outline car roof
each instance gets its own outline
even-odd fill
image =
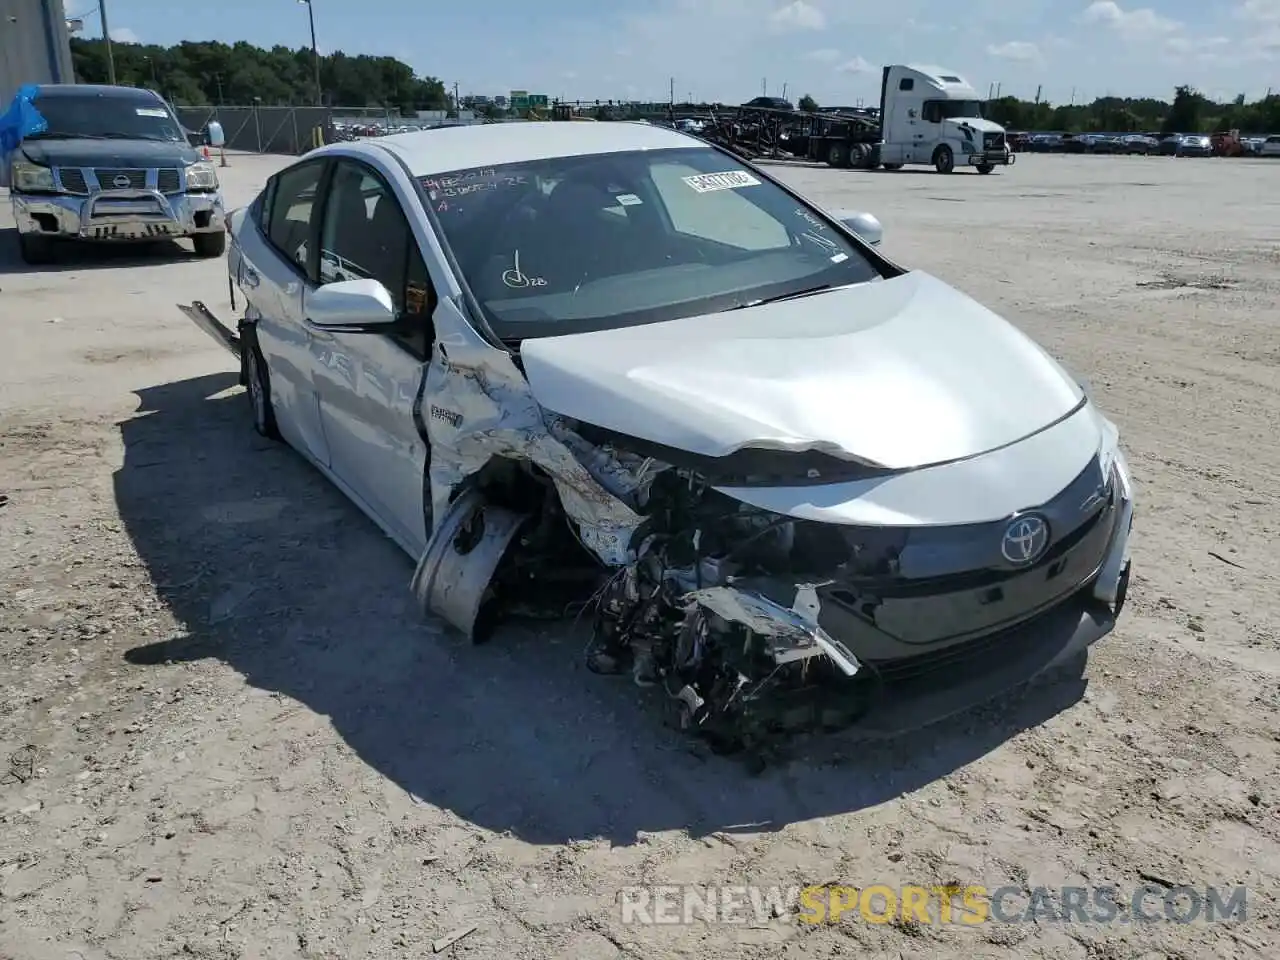
[[[38,99],[57,99],[61,98],[95,96],[113,99],[131,100],[151,102],[160,99],[155,92],[145,89],[132,87],[91,84],[43,84],[38,87]]]
[[[482,166],[493,166],[563,157],[583,156],[634,151],[707,147],[706,142],[672,129],[644,123],[620,121],[590,124],[582,123],[527,121],[447,127],[392,135],[377,139],[377,143],[399,156],[414,176],[424,176]]]

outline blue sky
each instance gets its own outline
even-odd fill
[[[1280,90],[1280,0],[1152,0],[1128,5],[1110,0],[784,0],[498,0],[444,5],[419,0],[315,0],[318,42],[322,51],[392,55],[467,92],[495,94],[517,89],[574,99],[665,99],[673,76],[678,97],[738,102],[766,91],[796,99],[805,92],[828,104],[876,100],[880,64],[896,62],[941,64],[959,72],[984,93],[997,82],[1003,91],[1031,99],[1040,85],[1050,101],[1089,100],[1106,94],[1170,96],[1175,84],[1190,83],[1213,97],[1260,96],[1273,84]],[[261,45],[309,46],[306,7],[293,0],[222,0],[207,5],[159,0],[106,0],[113,38],[167,44],[184,39],[248,40]],[[64,0],[68,16],[87,15],[85,36],[100,36],[95,0]]]

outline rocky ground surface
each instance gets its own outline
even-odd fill
[[[1098,960],[1275,956],[1280,943],[1280,785],[1279,380],[1280,263],[1273,164],[1243,160],[1030,156],[992,176],[784,169],[783,177],[827,206],[871,209],[886,223],[889,254],[939,276],[1014,320],[1083,377],[1121,428],[1140,493],[1132,599],[1118,630],[1095,651],[1083,679],[1034,688],[901,742],[867,746],[842,738],[752,780],[736,764],[699,755],[656,723],[641,690],[584,671],[581,636],[569,630],[511,630],[475,649],[418,620],[408,600],[409,561],[299,457],[255,437],[230,359],[173,309],[196,297],[229,316],[223,267],[174,247],[145,254],[70,255],[54,268],[33,270],[17,261],[9,219],[0,220],[0,493],[0,933],[0,956],[14,960],[388,958],[440,955],[488,960],[831,957]],[[950,884],[1037,886],[1248,888],[1244,922],[1039,922],[803,924],[791,910],[750,924],[627,925],[618,906],[625,887],[643,884]],[[283,160],[237,156],[224,174],[231,201],[244,203]]]

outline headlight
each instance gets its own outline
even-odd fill
[[[218,189],[218,181],[216,169],[212,163],[201,161],[186,167],[186,182],[188,190],[212,191]]]
[[[1099,450],[1099,465],[1106,482],[1110,483],[1118,461],[1122,461],[1119,443],[1119,431],[1115,424],[1100,414],[1097,414],[1102,430],[1102,434]]]
[[[21,192],[55,192],[56,188],[52,169],[25,161],[15,161],[12,165],[12,182],[13,188]]]

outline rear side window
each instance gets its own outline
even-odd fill
[[[276,176],[274,184],[268,188],[271,194],[269,210],[265,211],[267,218],[267,234],[270,241],[283,255],[305,272],[307,268],[312,217],[315,209],[319,181],[324,168],[323,161],[314,161],[284,171]]]

